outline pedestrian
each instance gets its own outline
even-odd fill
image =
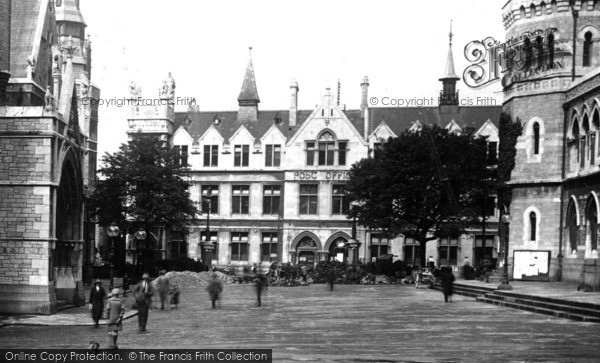
[[[165,270],[161,270],[159,274],[159,276],[155,281],[156,285],[156,289],[158,293],[160,301],[160,309],[164,311],[164,305],[167,298],[168,293],[170,289],[170,283],[169,279],[166,275],[165,277],[166,272]]]
[[[89,297],[89,307],[91,311],[92,317],[95,324],[95,328],[99,328],[99,321],[103,315],[104,305],[104,300],[107,296],[105,289],[101,285],[101,281],[98,279],[96,279],[91,289]]]
[[[442,288],[444,296],[445,303],[452,302],[451,297],[453,294],[453,285],[455,278],[453,273],[450,267],[444,265],[440,274]]]
[[[301,268],[301,275],[303,282],[306,282],[307,280],[308,267],[305,265],[304,264]]]
[[[118,349],[117,342],[118,336],[118,332],[123,330],[122,321],[124,316],[125,310],[123,302],[119,297],[121,293],[121,289],[115,288],[111,292],[110,297],[106,304],[107,325],[108,333],[108,345],[109,349]]]
[[[171,288],[170,292],[171,298],[170,304],[171,302],[171,309],[177,309],[178,307],[180,294],[180,290],[178,286],[176,285],[175,285]]]
[[[257,265],[258,264],[254,263],[252,269],[252,271],[251,269],[253,275],[256,275],[258,271]]]
[[[257,306],[260,307],[262,303],[261,301],[261,297],[262,291],[265,285],[265,279],[264,275],[260,274],[258,274],[254,280],[257,297]]]
[[[148,315],[151,303],[154,290],[149,280],[149,275],[145,272],[142,277],[142,281],[133,289],[134,298],[138,309],[138,332],[142,333],[146,331],[146,327],[148,319]]]
[[[333,265],[331,265],[328,270],[328,274],[327,276],[330,289],[330,291],[333,291],[336,278],[336,274],[335,269]]]
[[[220,296],[223,290],[223,286],[222,283],[218,277],[216,273],[213,273],[206,289],[209,294],[212,304],[212,308],[216,308],[216,301],[220,299]]]
[[[122,283],[123,295],[124,296],[126,296],[128,291],[129,291],[130,286],[129,277],[127,273],[125,273],[123,277]]]

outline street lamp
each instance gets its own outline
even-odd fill
[[[512,286],[509,284],[508,275],[508,255],[509,251],[508,244],[509,240],[507,231],[509,223],[510,223],[513,217],[509,214],[503,214],[501,220],[503,224],[504,236],[504,262],[502,280],[501,284],[498,287],[499,290],[512,290]]]
[[[119,227],[117,226],[115,222],[112,222],[110,226],[107,229],[107,233],[111,240],[110,259],[110,280],[109,289],[111,290],[113,289],[114,273],[114,238],[118,236],[120,231]]]
[[[350,240],[349,240],[347,244],[349,250],[352,250],[352,257],[353,275],[355,282],[356,283],[357,283],[356,274],[356,267],[358,260],[358,254],[359,248],[361,244],[356,238],[356,215],[354,215],[353,218],[352,232],[352,236]]]
[[[133,233],[137,241],[136,245],[137,249],[137,258],[136,263],[138,271],[136,272],[141,273],[140,268],[142,264],[142,248],[140,241],[145,241],[147,235],[146,231],[142,228],[141,227]]]

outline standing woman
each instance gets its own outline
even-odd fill
[[[125,308],[122,301],[119,297],[121,292],[117,287],[111,291],[111,295],[109,299],[106,304],[106,309],[108,321],[107,320],[108,336],[108,345],[109,349],[118,349],[117,344],[118,332],[123,330],[122,323],[123,317],[125,312]]]
[[[99,321],[102,317],[104,306],[104,300],[107,294],[103,287],[101,285],[101,281],[98,279],[96,279],[94,285],[91,289],[89,297],[89,307],[91,310],[93,320],[95,324],[95,328],[99,328]]]

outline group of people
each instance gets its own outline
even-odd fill
[[[89,297],[89,305],[94,323],[94,327],[98,329],[100,320],[103,316],[107,319],[108,341],[108,349],[118,349],[117,344],[118,332],[122,330],[122,321],[124,316],[125,310],[124,304],[121,296],[128,291],[128,283],[122,286],[127,289],[113,288],[109,295],[102,286],[101,281],[97,279],[91,289]],[[170,296],[171,309],[178,309],[180,291],[178,286],[170,286],[169,280],[165,275],[165,271],[161,271],[159,276],[153,284],[150,280],[150,275],[144,272],[141,282],[135,286],[132,290],[135,302],[134,306],[138,311],[138,332],[142,333],[146,331],[149,312],[152,306],[152,298],[157,292],[160,303],[160,309],[163,309],[168,297]]]
[[[223,291],[223,284],[221,280],[216,273],[213,272],[210,280],[207,286],[206,290],[208,293],[212,304],[212,308],[217,308],[217,303],[220,299]],[[262,291],[267,289],[268,283],[266,276],[258,272],[255,264],[252,269],[254,286],[256,291],[257,301],[256,305],[259,307],[262,306]]]

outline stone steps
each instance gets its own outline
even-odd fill
[[[495,290],[494,288],[464,285],[458,283],[454,283],[453,293],[458,295],[470,297],[475,298],[483,296],[487,293],[493,292]],[[434,290],[442,291],[441,283],[437,282],[434,286]]]
[[[477,301],[521,309],[575,320],[593,322],[600,322],[600,305],[580,302],[568,301],[552,298],[537,296],[520,294],[507,291],[496,291],[476,299]]]

